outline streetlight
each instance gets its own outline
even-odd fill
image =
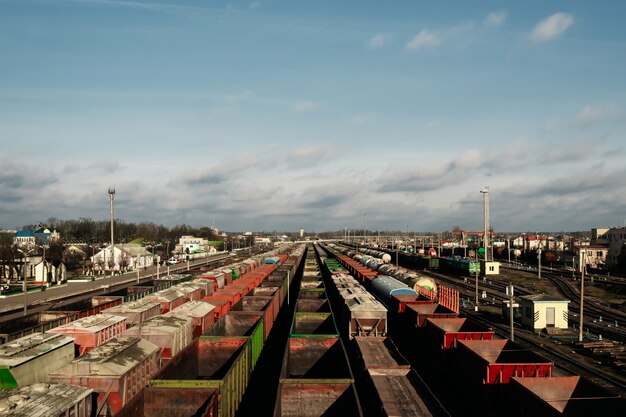
[[[27,253],[22,250],[18,248],[17,247],[17,251],[21,252],[23,256],[22,257],[22,276],[23,282],[24,304],[24,316],[28,315],[27,314],[27,309],[28,305],[27,298],[27,283],[25,273],[25,269],[24,258],[29,256],[29,255],[31,251]]]

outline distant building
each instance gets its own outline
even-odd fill
[[[605,269],[607,265],[607,256],[609,252],[609,248],[608,245],[588,244],[590,245],[574,246],[574,269],[579,272],[582,270],[581,266],[584,265],[587,267],[598,269]]]
[[[119,272],[123,272],[127,270],[132,270],[138,268],[151,267],[154,263],[154,254],[141,245],[128,243],[126,244],[116,244],[113,259],[113,270]],[[111,271],[111,261],[112,257],[111,246],[108,246],[89,258],[91,259],[94,271]]]
[[[617,228],[612,228],[607,232],[608,238],[608,243],[607,266],[616,266],[619,262],[623,251],[626,244],[626,227],[621,227]]]
[[[216,248],[210,245],[207,239],[190,236],[182,236],[179,240],[179,242],[176,246],[174,252],[183,255],[191,254],[195,254],[205,256],[210,253],[218,252]]]
[[[21,246],[35,245],[37,239],[32,231],[16,231],[15,235],[13,240],[15,245]]]
[[[527,251],[536,250],[540,248],[545,249],[547,248],[547,243],[548,239],[547,236],[528,235],[525,239],[525,248]]]
[[[38,227],[34,232],[30,231],[19,231],[15,232],[14,239],[14,243],[20,246],[30,246],[38,244],[46,246],[50,244],[51,241],[60,238],[60,234],[56,230],[52,231],[45,227]]]
[[[40,262],[34,266],[35,283],[41,285],[50,285],[59,284],[63,283],[67,281],[67,270],[66,265],[62,263],[56,268],[51,262],[45,261],[47,262]]]
[[[299,232],[299,236],[300,238],[304,237],[304,230],[302,227]]]
[[[257,245],[267,245],[271,244],[272,240],[270,237],[255,236],[254,239],[254,243]]]

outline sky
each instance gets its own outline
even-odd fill
[[[626,1],[375,1],[75,0],[0,0],[0,228],[12,229],[51,218],[108,220],[110,185],[115,187],[115,216],[127,222],[152,222],[165,225],[215,226],[221,230],[316,231],[355,229],[438,232],[454,228],[483,229],[483,187],[489,187],[491,224],[496,231],[570,231],[623,225],[626,215]]]

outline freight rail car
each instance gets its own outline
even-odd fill
[[[36,383],[28,386],[16,388],[10,391],[0,392],[0,415],[15,417],[44,417],[48,416],[61,417],[89,417],[93,416],[92,403],[93,390],[88,388],[66,384]]]
[[[480,263],[477,261],[469,258],[465,258],[458,256],[449,256],[441,259],[444,267],[466,275],[475,275],[480,273]]]
[[[104,343],[108,340],[118,336],[126,330],[126,317],[103,314],[97,314],[79,319],[64,325],[48,330],[47,333],[64,334],[73,338],[76,349],[78,355],[81,355]]]
[[[585,408],[582,403],[589,400],[591,409],[601,410],[620,409],[624,404],[624,399],[578,378],[564,380],[551,376],[553,365],[550,361],[508,340],[494,338],[493,331],[466,319],[457,317],[457,312],[430,301],[421,300],[419,295],[393,295],[389,318],[392,322],[393,335],[402,342],[403,351],[409,351],[425,373],[426,377],[435,381],[432,385],[439,394],[444,394],[454,414],[471,415],[508,415],[514,408],[516,416],[555,415],[588,415],[578,413]],[[562,400],[555,408],[555,394]],[[428,361],[418,360],[428,356]],[[451,381],[448,375],[456,375]]]
[[[354,379],[342,340],[339,335],[332,312],[322,306],[328,305],[320,268],[313,250],[308,250],[296,307],[304,308],[295,312],[284,356],[274,410],[274,416],[296,417],[309,417],[326,415],[359,416],[363,415]]]
[[[50,378],[54,382],[83,386],[93,389],[97,394],[97,416],[116,415],[141,392],[148,379],[159,370],[160,348],[147,340],[136,338],[119,337],[112,339],[100,346],[51,373]]]
[[[121,411],[119,417],[160,416],[174,417],[192,415],[233,416],[236,412],[253,370],[264,346],[267,328],[271,328],[277,314],[276,305],[280,305],[280,297],[289,293],[281,288],[287,280],[287,275],[295,273],[303,253],[303,245],[287,251],[290,257],[283,257],[279,268],[274,264],[263,265],[259,262],[255,262],[256,267],[236,280],[229,286],[236,289],[238,302],[224,308],[219,319],[202,334],[164,365],[158,374],[149,380],[145,389],[138,398]],[[259,287],[263,297],[251,295]],[[220,290],[208,299],[218,296],[224,290]],[[269,281],[271,274],[275,274],[273,283]],[[232,294],[224,298],[236,296]]]
[[[74,340],[70,337],[60,334],[47,334],[37,333],[20,338],[0,346],[0,390],[8,390],[32,384],[50,382],[49,373],[71,362],[75,358],[74,347]]]
[[[355,352],[356,369],[361,383],[359,389],[359,396],[366,399],[368,405],[367,409],[371,415],[416,416],[432,416],[431,412],[417,393],[410,376],[411,368],[408,363],[398,351],[392,341],[386,337],[387,325],[388,318],[386,309],[381,305],[384,311],[385,332],[363,332],[358,335],[352,333],[350,327],[345,330],[345,325],[339,324],[342,334],[352,342],[350,346]],[[364,293],[373,298],[353,277],[348,274],[334,258],[325,257],[325,277],[328,284],[328,293],[335,300],[333,304],[335,310],[341,310],[347,300],[364,297]],[[322,248],[316,247],[316,251],[323,257]],[[382,277],[376,277],[370,284],[376,283]],[[409,289],[411,293],[417,297],[415,291]],[[380,410],[375,415],[373,410]],[[396,281],[400,285],[404,285]]]

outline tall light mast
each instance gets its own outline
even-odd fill
[[[479,191],[483,194],[484,214],[484,240],[485,252],[484,259],[487,263],[490,259],[489,251],[490,246],[489,242],[490,224],[489,226],[490,221],[489,214],[489,187],[487,186]]]
[[[110,226],[111,248],[111,255],[113,262],[113,266],[111,269],[111,276],[115,275],[114,274],[115,261],[114,242],[114,206],[113,204],[115,192],[115,187],[109,187],[108,192],[110,199]]]

